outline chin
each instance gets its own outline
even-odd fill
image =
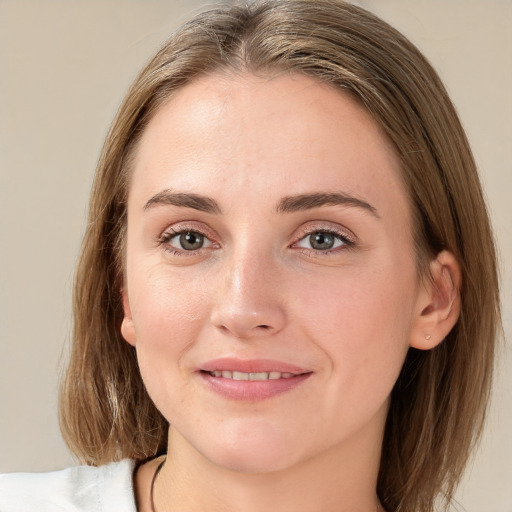
[[[265,429],[252,428],[250,432],[235,432],[231,429],[222,432],[214,437],[210,435],[208,443],[203,437],[201,444],[195,447],[201,454],[213,464],[229,471],[244,473],[268,473],[280,471],[296,464],[301,457],[301,451],[296,445],[295,439],[290,439],[290,434],[283,431],[279,432],[269,428]]]

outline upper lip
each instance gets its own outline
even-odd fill
[[[235,371],[247,373],[272,372],[276,372],[298,374],[310,373],[310,370],[281,361],[265,359],[244,360],[236,358],[220,358],[205,362],[199,369],[203,371],[210,372],[217,370],[220,371]]]

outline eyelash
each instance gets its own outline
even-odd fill
[[[211,241],[212,236],[204,231],[195,227],[180,226],[175,228],[173,227],[165,231],[158,239],[158,244],[164,248],[164,250],[174,256],[190,256],[198,254],[202,250],[207,249],[204,247],[194,250],[187,250],[174,247],[170,245],[171,240],[177,236],[188,233],[199,235],[212,244],[212,246],[218,245]]]
[[[345,233],[329,228],[317,227],[303,230],[299,238],[289,246],[310,255],[319,256],[327,256],[333,253],[353,248],[355,245],[355,241]],[[174,256],[192,256],[197,254],[201,251],[211,247],[200,247],[199,249],[189,250],[176,248],[170,245],[171,240],[179,235],[189,233],[199,235],[209,242],[214,249],[220,246],[212,241],[213,236],[196,227],[179,226],[170,228],[163,233],[158,239],[158,245],[163,247],[165,251]],[[342,242],[342,245],[331,249],[322,250],[318,249],[299,247],[296,245],[315,233],[319,233],[329,235]]]
[[[304,251],[307,255],[317,257],[326,256],[353,248],[355,245],[355,240],[346,233],[331,228],[313,227],[315,228],[304,229],[297,241],[290,245],[298,250]],[[331,249],[322,250],[311,248],[297,247],[298,244],[309,237],[315,234],[321,234],[331,235],[334,239],[342,242],[341,246],[335,247]]]

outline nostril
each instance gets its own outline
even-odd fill
[[[281,330],[285,323],[285,315],[281,308],[270,305],[260,305],[259,309],[252,307],[251,308],[232,304],[228,305],[224,303],[216,307],[212,311],[210,320],[213,325],[223,333],[233,335],[240,338],[256,336],[267,336],[275,333]]]

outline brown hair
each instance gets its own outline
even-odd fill
[[[242,4],[231,4],[201,14],[178,31],[140,73],[119,110],[103,148],[91,196],[89,219],[76,276],[74,299],[74,341],[69,368],[61,392],[61,426],[70,448],[86,463],[99,464],[126,457],[141,460],[166,450],[168,425],[147,394],[138,369],[134,349],[121,338],[123,259],[129,163],[137,140],[156,110],[176,91],[200,75],[218,70],[249,71],[261,74],[277,71],[299,72],[349,91],[363,104],[390,139],[400,157],[415,219],[414,234],[420,268],[425,270],[429,260],[444,248],[452,252],[462,268],[461,313],[458,323],[441,345],[430,351],[410,350],[393,392],[384,438],[377,492],[387,511],[430,511],[440,494],[449,502],[470,453],[481,432],[491,381],[495,342],[500,326],[498,281],[494,242],[474,161],[463,129],[440,79],[421,53],[401,34],[381,20],[361,8],[336,0],[264,0]]]

